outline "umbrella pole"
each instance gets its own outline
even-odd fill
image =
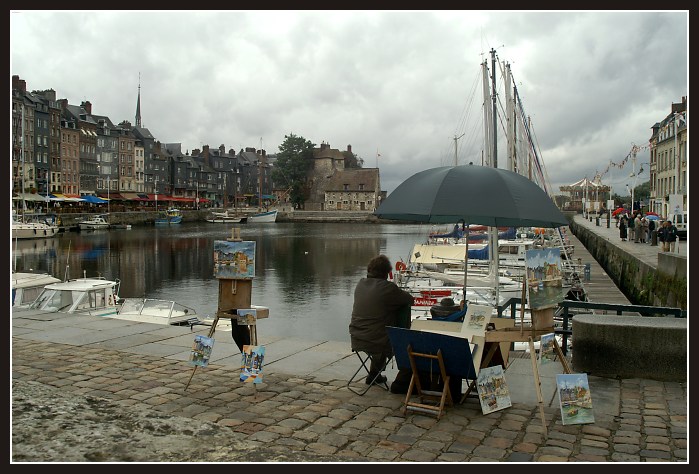
[[[468,260],[469,234],[469,228],[470,224],[465,224],[466,230],[465,234],[466,238],[465,252],[464,265],[464,277],[463,296],[463,300],[466,300],[467,292],[467,282]]]

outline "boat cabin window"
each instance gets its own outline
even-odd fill
[[[41,286],[36,288],[26,288],[22,289],[19,300],[15,300],[14,305],[26,305],[34,301],[39,295],[43,289]]]
[[[105,294],[106,290],[104,288],[102,289],[88,291],[87,296],[80,301],[76,308],[78,310],[85,310],[104,307],[106,301]]]
[[[30,308],[34,309],[38,309],[55,312],[64,311],[68,310],[73,305],[73,296],[71,291],[44,290],[44,292],[31,304]]]

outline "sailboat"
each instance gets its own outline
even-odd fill
[[[223,207],[223,211],[211,211],[210,215],[206,219],[207,222],[212,223],[244,223],[247,221],[247,217],[238,215],[237,210],[236,203],[234,203],[234,213],[230,214],[227,207],[228,205],[227,198],[228,196],[226,175],[224,173],[224,186]]]
[[[278,210],[274,209],[249,215],[247,219],[249,223],[273,223],[277,220]],[[258,177],[259,181],[258,190],[258,203],[261,207],[262,203],[262,163],[261,158],[258,161]]]
[[[552,231],[557,237],[556,242],[544,244],[543,238],[524,239],[521,234],[529,232],[525,229],[518,229],[514,239],[506,238],[501,241],[497,227],[489,227],[487,244],[470,243],[469,232],[472,225],[480,222],[462,223],[462,230],[467,230],[464,238],[456,233],[439,233],[441,245],[424,245],[414,248],[409,259],[394,271],[394,280],[405,289],[421,295],[420,303],[433,304],[437,302],[432,291],[441,290],[440,296],[448,296],[457,301],[463,298],[470,302],[501,306],[512,296],[524,296],[523,278],[525,265],[524,256],[526,250],[535,246],[560,246],[563,265],[570,265],[571,260],[561,227]],[[505,93],[506,115],[505,119],[507,148],[507,164],[504,168],[524,176],[551,196],[545,170],[532,136],[530,120],[526,116],[515,85],[513,95],[511,89],[513,82],[509,65],[496,69],[495,50],[491,50],[492,60],[492,76],[488,70],[488,61],[482,62],[484,147],[481,166],[497,168],[497,124],[501,123],[497,116],[495,71],[503,69],[505,77]],[[488,253],[487,259],[472,256],[471,246]],[[509,274],[503,274],[502,263],[507,260],[514,260],[508,268]],[[450,267],[448,272],[425,269],[426,265],[441,266],[440,270]],[[481,271],[474,271],[474,259],[482,265]],[[413,314],[424,313],[425,308],[414,308]],[[458,159],[455,135],[455,168]],[[578,287],[582,286],[578,278],[574,283]],[[503,248],[508,255],[499,255]],[[581,294],[576,288],[575,295]]]

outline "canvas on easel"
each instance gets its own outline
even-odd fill
[[[477,382],[477,390],[483,414],[488,414],[512,406],[509,390],[506,381],[503,369],[501,365],[486,367],[481,369],[478,375]]]
[[[541,310],[555,308],[564,298],[566,292],[563,288],[563,277],[560,253],[560,248],[547,248],[543,249],[531,249],[526,251],[526,277],[529,305],[531,310]]]
[[[256,241],[226,241],[214,240],[214,277],[221,279],[235,279],[250,280],[255,277],[255,259]]]
[[[556,380],[562,423],[564,425],[594,423],[594,415],[592,407],[592,400],[588,381],[587,374],[583,373],[575,373],[571,374],[556,374]]]

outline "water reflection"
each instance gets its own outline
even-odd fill
[[[348,330],[354,288],[358,279],[364,276],[367,262],[375,255],[385,252],[392,261],[402,258],[406,261],[413,244],[424,239],[431,228],[426,225],[330,223],[277,223],[271,224],[243,224],[239,226],[241,239],[256,241],[256,273],[252,287],[252,303],[270,308],[270,319],[259,321],[258,334],[262,340],[264,334],[322,340],[349,341]],[[102,275],[107,279],[121,279],[121,295],[125,297],[142,296],[175,300],[194,308],[202,314],[214,315],[217,309],[218,281],[213,275],[213,242],[231,237],[231,224],[185,223],[171,227],[149,226],[103,231],[66,232],[52,239],[12,241],[13,266],[20,270],[46,271],[59,278]]]

